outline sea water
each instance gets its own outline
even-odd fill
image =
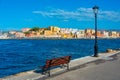
[[[94,39],[24,39],[22,40],[18,39],[13,40],[12,39],[8,40],[0,40],[0,77],[3,77],[11,75],[22,72],[35,69],[39,67],[37,66],[41,66],[45,64],[46,59],[50,59],[58,57],[65,56],[69,55],[72,56],[72,59],[75,59],[87,56],[89,56],[93,55],[94,51]],[[105,52],[107,48],[114,49],[120,48],[120,39],[99,39],[98,42],[98,51],[101,52]]]

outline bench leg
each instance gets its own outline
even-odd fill
[[[50,78],[51,73],[50,75],[50,69],[48,69],[48,75]]]
[[[61,64],[60,67],[63,68],[66,66],[63,64]]]
[[[50,76],[50,69],[42,69],[42,73],[44,76],[47,72],[48,76]]]
[[[61,68],[67,67],[67,70],[69,70],[69,64],[63,64],[62,63]]]
[[[45,74],[47,70],[44,68],[42,68],[42,74]]]
[[[67,70],[69,70],[69,64],[67,64]]]

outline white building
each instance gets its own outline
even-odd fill
[[[77,31],[76,36],[77,34],[77,38],[84,38],[85,36],[85,30],[81,30]]]
[[[21,32],[16,32],[15,35],[16,38],[21,38],[25,37],[25,34]]]
[[[9,38],[7,33],[3,33],[5,34],[0,35],[0,39],[8,39]]]
[[[60,33],[73,33],[73,34],[77,32],[78,30],[78,29],[66,28],[61,28],[60,31]]]
[[[104,36],[104,38],[109,38],[109,32],[105,31],[101,31],[101,32]]]
[[[24,28],[23,27],[22,32],[26,32],[30,30],[32,28]]]
[[[109,34],[110,37],[112,38],[116,38],[117,36],[116,37],[117,33],[116,31],[111,31]]]

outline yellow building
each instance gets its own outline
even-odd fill
[[[44,30],[44,34],[43,32],[44,36],[48,36],[52,35],[52,31],[50,30]]]
[[[91,34],[92,33],[92,29],[85,29],[85,33],[87,34]]]
[[[75,38],[73,37],[75,36],[70,33],[65,33],[60,35],[62,36],[60,37],[65,38]]]
[[[45,30],[45,28],[40,28],[39,31],[40,35],[43,35]]]
[[[120,33],[116,33],[116,37],[120,37]]]
[[[85,29],[85,37],[87,38],[91,38],[92,36],[92,29]]]
[[[115,31],[111,31],[110,33],[110,37],[116,37],[117,32]]]
[[[57,34],[60,30],[60,28],[56,26],[51,26],[50,25],[49,30],[53,32],[57,32]]]
[[[91,33],[94,34],[95,34],[95,30],[91,30]]]

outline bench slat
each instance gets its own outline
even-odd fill
[[[49,77],[50,75],[50,68],[56,66],[67,64],[67,70],[69,67],[68,63],[70,62],[71,56],[63,56],[65,57],[54,58],[50,60],[47,60],[45,66],[42,67],[43,72],[44,71],[49,69]]]

